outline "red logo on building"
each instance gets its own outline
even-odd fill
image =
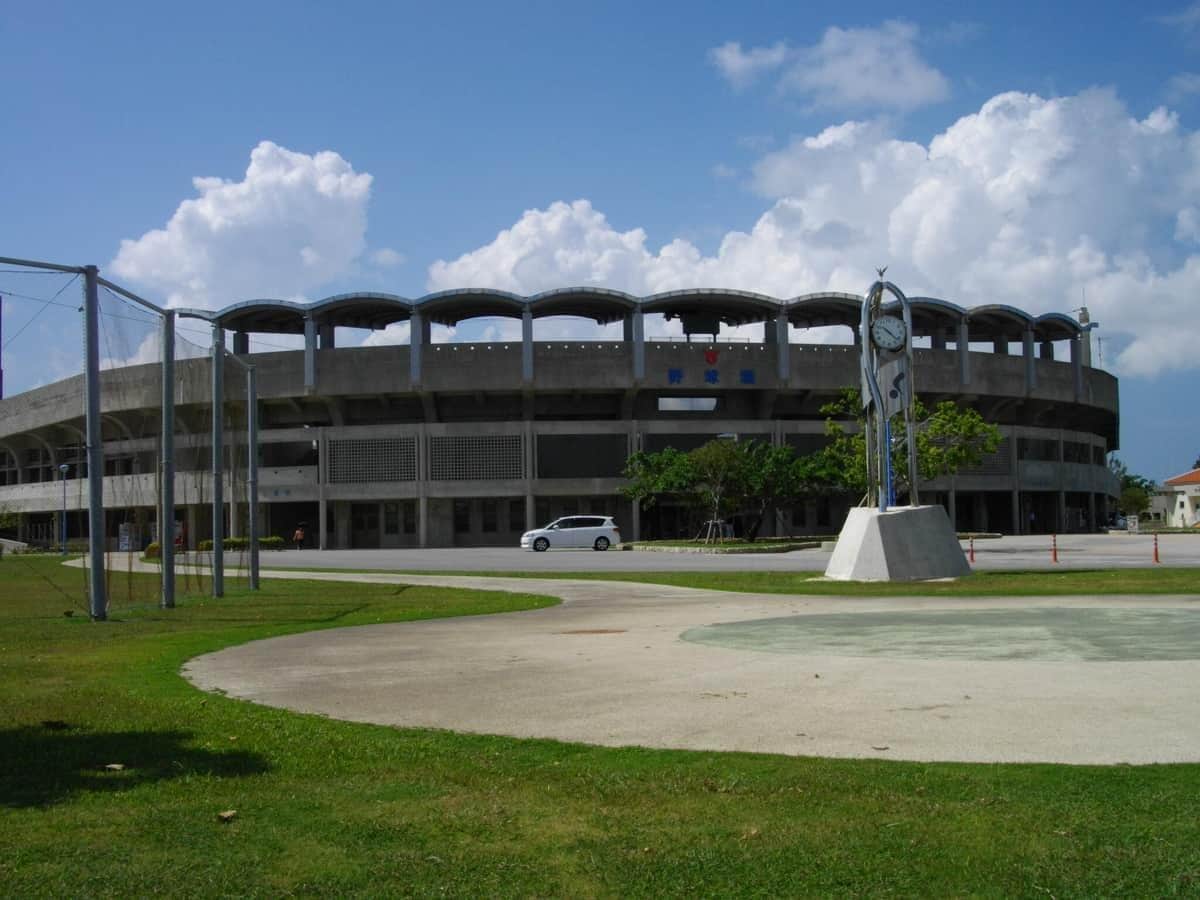
[[[705,360],[708,365],[714,365],[717,363],[719,356],[719,351],[712,349],[708,349],[704,351],[704,356]]]

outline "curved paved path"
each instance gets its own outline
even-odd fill
[[[613,745],[924,760],[1132,763],[1200,761],[1200,659],[1156,654],[1153,640],[1123,637],[1120,622],[1200,622],[1200,597],[860,599],[738,594],[628,583],[479,577],[277,572],[264,576],[437,585],[542,593],[563,597],[563,605],[529,612],[326,630],[254,642],[191,660],[183,671],[194,684],[250,701],[349,720]],[[684,632],[718,623],[788,617],[791,629],[804,624],[790,616],[857,613],[872,641],[776,653],[680,639]],[[984,657],[999,655],[1015,639],[1026,660],[942,656],[936,634],[896,619],[896,612],[912,612],[914,624],[929,612],[1046,609],[1057,630],[1024,620],[1018,632],[980,624],[978,639]],[[1075,613],[1110,622],[1108,661],[1088,661],[1095,647],[1069,627]],[[890,633],[908,649],[889,656]]]

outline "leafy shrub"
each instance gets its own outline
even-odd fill
[[[267,536],[258,538],[258,543],[260,550],[281,550],[285,546],[283,538],[278,536]],[[227,537],[222,540],[225,550],[242,551],[247,550],[249,546],[249,538],[241,537]],[[197,549],[201,551],[210,551],[214,548],[211,538],[199,542]]]
[[[161,553],[161,549],[158,542],[151,542],[144,550],[143,556],[148,559],[155,559],[160,558]]]

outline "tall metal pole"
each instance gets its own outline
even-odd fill
[[[175,607],[175,507],[174,486],[175,476],[174,453],[174,361],[175,343],[174,312],[165,311],[162,318],[161,345],[161,444],[159,532],[161,575],[161,607],[167,609]]]
[[[254,366],[247,366],[246,376],[247,388],[247,417],[248,473],[247,487],[248,495],[248,510],[249,578],[249,586],[251,590],[259,590],[258,501],[257,486],[258,462],[258,423],[256,371]]]
[[[223,597],[224,551],[223,442],[224,423],[223,404],[224,331],[220,323],[214,323],[212,342],[212,433],[211,440],[212,484],[212,532],[213,548],[212,597]]]
[[[98,314],[98,269],[95,265],[84,266],[85,322],[85,385],[86,453],[88,472],[88,494],[90,615],[95,620],[106,619],[107,602],[104,572],[104,557],[106,536],[103,497],[104,471],[100,396]]]

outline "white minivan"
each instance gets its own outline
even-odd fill
[[[611,517],[599,516],[570,516],[558,519],[543,528],[527,532],[522,535],[520,545],[522,549],[542,552],[551,549],[576,548],[590,548],[597,551],[606,551],[612,546],[620,543],[620,531]]]

